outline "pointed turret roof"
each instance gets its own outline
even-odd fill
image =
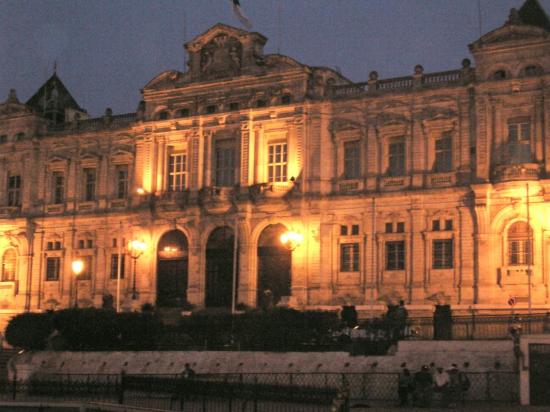
[[[550,32],[550,19],[543,8],[541,6],[538,0],[526,0],[518,12],[521,22],[527,25],[536,26],[544,29]]]
[[[44,113],[49,110],[54,110],[63,111],[68,108],[74,109],[80,111],[86,111],[81,108],[60,79],[55,71],[52,75],[25,104],[32,107],[39,113]]]

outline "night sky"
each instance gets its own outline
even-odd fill
[[[102,115],[106,107],[111,107],[115,114],[135,111],[140,98],[139,90],[153,77],[167,69],[185,70],[183,43],[202,33],[218,22],[241,27],[227,0],[0,0],[0,101],[4,101],[10,88],[16,88],[21,101],[26,101],[53,72],[54,61],[57,61],[58,74],[80,105],[93,116]],[[467,45],[479,37],[478,0],[241,0],[243,11],[253,23],[253,30],[262,33],[269,39],[265,49],[266,54],[277,52],[280,26],[280,52],[306,64],[336,68],[353,81],[367,81],[369,71],[377,70],[381,79],[412,74],[414,65],[422,64],[427,72],[457,69],[463,57],[470,57]],[[505,23],[511,7],[520,8],[524,0],[480,0],[483,34]],[[550,13],[550,0],[540,0],[541,5]]]

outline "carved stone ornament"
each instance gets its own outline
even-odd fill
[[[222,77],[236,75],[240,72],[242,61],[242,45],[235,37],[231,37],[226,34],[221,33],[214,38],[201,49],[201,60],[200,67],[203,74],[209,77]]]

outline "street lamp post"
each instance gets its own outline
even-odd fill
[[[133,260],[133,272],[132,295],[132,299],[135,300],[137,299],[136,280],[136,271],[137,261],[144,252],[147,245],[142,241],[134,239],[128,243],[128,248],[130,256]]]
[[[83,260],[79,259],[75,259],[77,260],[72,261],[71,266],[72,271],[75,277],[75,307],[78,307],[78,278],[84,269],[84,264]]]
[[[304,237],[301,233],[294,231],[290,230],[285,232],[280,236],[280,240],[284,247],[291,251],[295,250],[299,246],[303,243]]]

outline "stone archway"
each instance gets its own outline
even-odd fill
[[[228,308],[232,306],[233,278],[234,236],[234,232],[232,228],[226,226],[215,229],[209,236],[206,248],[206,284],[205,307],[224,307]]]
[[[281,245],[280,237],[287,229],[281,224],[274,224],[266,227],[262,232],[259,238],[257,251],[258,257],[258,267],[257,300],[258,306],[267,307],[274,305],[280,302],[283,297],[291,296],[291,262],[292,252]]]
[[[188,255],[189,251],[187,238],[180,230],[173,230],[164,234],[159,241],[157,249],[157,298],[156,302],[158,307],[182,307],[187,301],[188,271]]]

